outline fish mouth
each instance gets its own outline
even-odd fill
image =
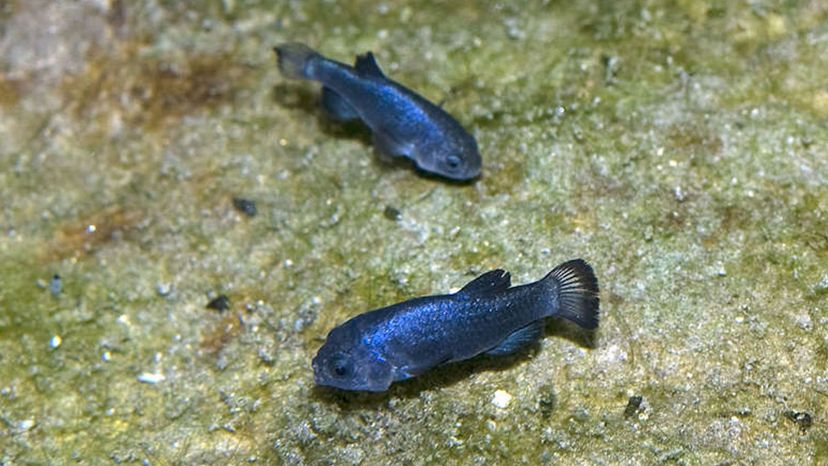
[[[480,177],[482,171],[481,168],[476,168],[478,169],[471,170],[462,177],[457,178],[458,181],[469,181],[474,180]]]
[[[469,180],[479,178],[482,172],[482,161],[479,156],[471,158],[466,167],[465,176],[464,180]]]
[[[367,384],[352,380],[342,380],[329,376],[322,371],[314,370],[314,381],[316,385],[346,391],[356,391],[377,393],[386,391],[389,386],[383,386]]]
[[[314,381],[317,386],[320,386],[349,391],[360,390],[360,388],[352,386],[346,381],[340,380],[330,377],[323,373],[315,371],[314,376]]]
[[[321,379],[319,378],[315,378],[315,382],[317,386],[326,387],[341,390],[351,391],[354,390],[353,388],[335,383],[334,381]]]
[[[314,383],[319,386],[330,387],[345,390],[353,390],[352,387],[345,385],[346,381],[338,380],[326,372],[318,356],[312,360],[312,365],[314,376]]]
[[[316,385],[325,386],[331,386],[319,373],[315,372],[314,375],[314,381]]]
[[[448,174],[448,173],[441,175],[453,181],[460,182],[467,182],[472,181],[476,179],[480,176],[481,170],[471,170],[461,174]]]
[[[330,385],[326,381],[326,377],[324,376],[319,360],[319,356],[313,358],[312,363],[312,368],[314,376],[314,380],[315,384],[320,385]]]
[[[315,378],[316,385],[344,391],[355,392],[361,392],[378,393],[387,391],[387,387],[365,386],[357,386],[340,384],[332,380],[320,380]]]
[[[417,171],[423,177],[442,181],[444,182],[460,184],[469,184],[475,181],[481,176],[482,170],[479,168],[475,170],[468,170],[458,173],[453,173],[443,170],[418,165],[414,165]]]

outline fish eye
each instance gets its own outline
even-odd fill
[[[334,357],[331,362],[332,371],[335,376],[340,377],[344,377],[350,375],[352,371],[352,364],[350,360],[344,355],[341,354]]]
[[[458,168],[461,164],[462,161],[461,158],[455,155],[450,155],[446,158],[446,162],[449,167],[450,168],[454,169]]]

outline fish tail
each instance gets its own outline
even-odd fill
[[[278,67],[284,76],[291,79],[313,79],[312,72],[312,66],[313,60],[321,56],[317,52],[305,45],[300,43],[284,43],[273,48],[277,56]]]
[[[562,317],[573,322],[583,328],[591,330],[597,328],[599,321],[599,291],[598,282],[591,266],[582,259],[576,259],[561,264],[553,269],[542,281],[551,287],[557,299],[557,305],[554,315]]]

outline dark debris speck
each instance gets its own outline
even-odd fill
[[[628,418],[636,414],[639,410],[643,401],[643,397],[639,395],[635,395],[630,397],[626,406],[624,410],[624,417]]]
[[[240,212],[250,217],[255,217],[257,214],[257,207],[255,201],[249,199],[238,197],[234,197],[232,202],[234,207]]]
[[[387,219],[395,222],[400,220],[402,215],[400,210],[391,206],[386,206],[383,213],[384,217]]]
[[[801,432],[804,433],[813,425],[813,419],[810,413],[805,412],[785,411],[784,416],[799,426]]]
[[[51,279],[49,285],[49,289],[52,295],[56,297],[61,294],[62,288],[62,280],[60,274],[54,274]]]
[[[223,312],[230,309],[230,300],[227,296],[222,294],[208,302],[206,307],[209,309],[216,310],[220,312]]]
[[[538,404],[541,415],[545,419],[549,417],[555,409],[557,404],[557,397],[553,387],[551,386],[543,386],[540,391],[541,393]]]

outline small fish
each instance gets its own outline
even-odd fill
[[[449,114],[423,97],[398,83],[387,78],[380,69],[371,52],[357,56],[354,67],[327,58],[303,44],[287,43],[275,47],[280,70],[287,78],[319,81],[322,85],[322,104],[329,115],[340,122],[360,119],[372,130],[374,146],[381,154],[411,159],[420,169],[454,180],[468,180],[477,177],[481,170],[481,159],[475,139]]]
[[[515,353],[543,336],[544,318],[556,316],[567,319],[586,329],[596,329],[599,321],[598,283],[591,267],[583,260],[577,259],[559,265],[542,279],[533,283],[512,287],[509,273],[499,269],[488,272],[471,281],[457,293],[417,298],[359,315],[334,328],[312,362],[316,384],[342,389],[379,392],[387,390],[392,382],[408,379],[419,375],[438,365],[468,359],[481,354],[496,356]]]

